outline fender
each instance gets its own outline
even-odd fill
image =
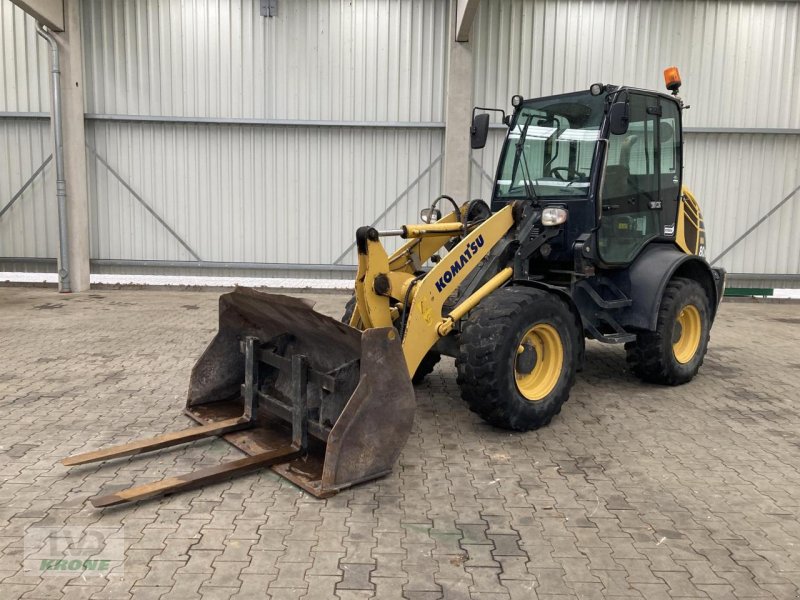
[[[513,279],[510,285],[536,288],[545,291],[553,293],[561,298],[566,302],[574,316],[578,325],[578,331],[581,332],[580,339],[578,340],[579,350],[578,371],[582,370],[585,363],[585,339],[583,333],[583,320],[580,312],[570,293],[566,289],[539,281],[523,279]]]
[[[619,323],[627,329],[655,330],[662,296],[669,281],[674,277],[684,277],[698,281],[706,292],[712,313],[711,317],[713,322],[724,288],[725,270],[718,268],[712,268],[704,258],[683,252],[671,243],[650,243],[638,256],[629,268],[619,271],[610,271],[603,273],[630,296],[632,302],[632,306],[620,310],[616,317]]]

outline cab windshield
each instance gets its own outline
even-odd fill
[[[507,139],[502,166],[496,185],[496,196],[501,198],[538,197],[579,197],[588,195],[592,162],[603,118],[606,94],[593,96],[588,91],[527,101],[517,112]]]

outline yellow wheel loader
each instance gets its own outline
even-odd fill
[[[456,358],[457,383],[469,408],[495,426],[524,432],[548,424],[565,403],[584,357],[584,339],[625,344],[631,371],[647,382],[675,385],[691,381],[703,361],[714,316],[724,288],[724,270],[711,268],[705,259],[705,232],[699,205],[682,183],[683,143],[677,69],[665,71],[670,94],[594,83],[589,90],[537,99],[512,98],[513,115],[496,109],[474,109],[471,133],[473,149],[485,146],[491,111],[500,112],[507,129],[490,203],[477,200],[461,204],[444,195],[422,213],[422,222],[386,231],[364,226],[356,232],[358,264],[354,295],[341,322],[317,313],[303,300],[240,288],[219,298],[219,331],[192,370],[185,411],[200,426],[63,460],[72,465],[138,454],[212,436],[221,436],[244,452],[246,457],[189,474],[92,498],[94,506],[108,506],[168,493],[266,466],[319,498],[390,472],[411,431],[415,407],[413,384],[430,372],[442,353]],[[388,253],[380,240],[391,235],[407,240],[396,252]]]

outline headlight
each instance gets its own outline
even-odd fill
[[[550,207],[544,209],[542,213],[541,221],[544,226],[553,226],[562,224],[566,222],[568,215],[568,211],[563,208],[554,208]]]

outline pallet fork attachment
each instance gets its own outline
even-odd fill
[[[351,326],[315,312],[307,301],[240,288],[220,297],[218,332],[192,370],[185,413],[201,426],[64,459],[67,466],[140,454],[219,435],[249,456],[177,477],[92,498],[95,507],[109,506],[170,493],[266,466],[317,497],[327,497],[344,488],[390,473],[411,431],[416,404],[410,376],[437,341],[451,332],[458,320],[512,277],[512,267],[504,267],[444,315],[444,303],[513,228],[516,222],[515,205],[509,205],[491,216],[471,222],[462,222],[455,211],[436,223],[406,226],[401,230],[382,233],[370,227],[360,228],[356,234],[359,259],[356,287],[357,308],[351,320]],[[410,240],[390,257],[378,239],[384,234],[399,235]],[[422,274],[418,268],[443,246],[449,248],[447,257]]]
[[[137,501],[219,481],[258,468],[269,467],[317,497],[328,497],[341,489],[389,473],[410,432],[415,406],[414,395],[398,336],[393,328],[376,328],[361,332],[312,310],[308,302],[241,288],[220,298],[220,329],[192,371],[186,413],[202,425],[68,458],[62,461],[66,467],[130,456],[220,435],[250,456],[186,474],[92,498],[95,508]]]

